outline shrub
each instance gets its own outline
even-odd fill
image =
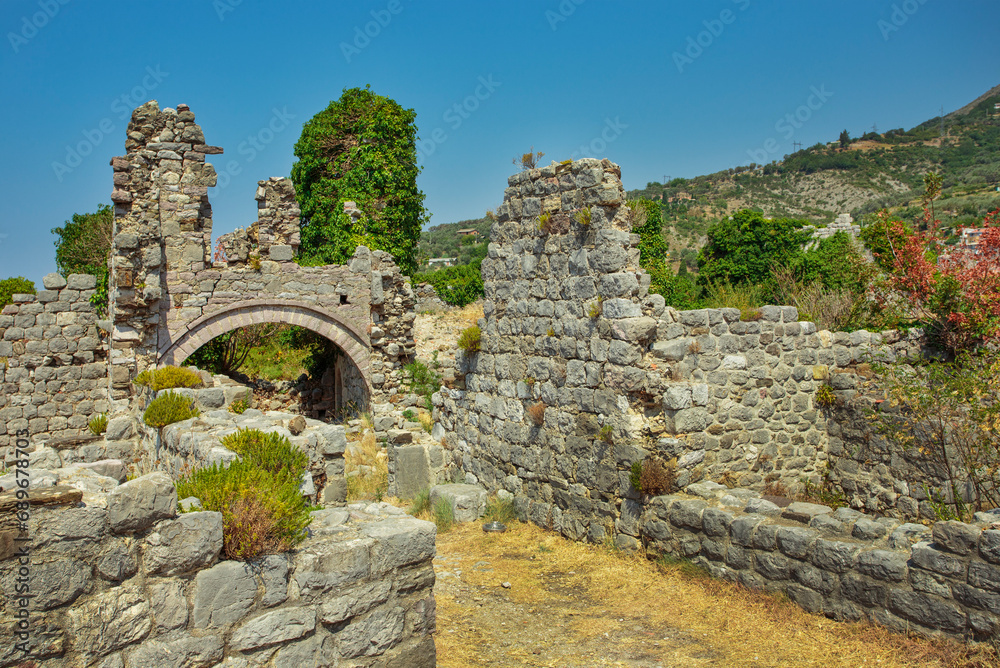
[[[143,415],[143,422],[150,427],[161,428],[167,425],[199,416],[200,412],[194,405],[192,400],[184,396],[170,391],[161,394],[152,400]]]
[[[760,307],[765,303],[764,289],[761,285],[748,283],[732,284],[726,281],[709,281],[706,285],[703,308],[736,308],[740,310],[742,321],[760,320],[761,314]]]
[[[229,559],[249,559],[262,554],[286,551],[307,537],[306,528],[310,521],[309,506],[299,490],[301,477],[306,468],[283,468],[276,474],[253,464],[249,458],[228,465],[216,464],[196,470],[176,483],[178,498],[193,496],[199,499],[204,510],[221,512],[223,516],[223,553]]]
[[[538,220],[538,229],[543,233],[547,233],[551,230],[549,228],[552,217],[552,213],[547,211],[539,215]]]
[[[22,277],[13,277],[0,280],[0,308],[12,303],[12,298],[13,294],[36,294],[36,290],[33,282]]]
[[[603,425],[599,431],[598,436],[600,440],[608,444],[613,444],[613,429],[611,425]]]
[[[287,437],[275,432],[266,433],[256,429],[240,429],[220,439],[220,443],[226,448],[235,452],[245,461],[256,467],[261,468],[276,476],[297,474],[300,479],[302,474],[310,464],[308,455],[289,441]]]
[[[529,407],[526,412],[532,421],[536,426],[540,426],[544,423],[545,405],[543,402],[537,402]]]
[[[825,383],[817,388],[815,399],[815,402],[818,406],[826,408],[833,406],[838,402],[833,388],[829,384]]]
[[[634,487],[643,494],[654,496],[665,494],[673,490],[676,482],[676,458],[666,462],[656,457],[647,457],[641,464],[633,463],[630,476],[630,481]]]
[[[413,421],[416,416],[414,412],[410,409],[407,409],[402,412],[402,416],[405,420],[409,421]]]
[[[192,388],[203,385],[200,375],[188,367],[166,366],[157,369],[149,369],[142,372],[137,376],[134,382],[140,385],[146,386],[155,391],[174,388]]]
[[[415,517],[429,512],[431,507],[430,500],[430,492],[428,488],[423,488],[413,500],[407,512]]]
[[[504,499],[494,496],[487,501],[486,509],[483,518],[484,522],[495,521],[508,525],[519,519],[512,499]]]
[[[240,400],[233,401],[228,408],[229,412],[240,415],[244,413],[249,407],[248,402],[243,399],[238,399]]]
[[[591,303],[588,307],[588,316],[592,319],[596,319],[601,316],[603,311],[603,306],[602,301],[599,297],[596,301]]]
[[[437,500],[433,507],[433,520],[437,526],[439,532],[446,532],[451,529],[454,523],[454,513],[450,501],[442,497]]]
[[[915,457],[925,460],[933,477],[943,481],[949,489],[941,497],[949,497],[960,506],[964,490],[972,492],[971,511],[1000,508],[1000,417],[1000,353],[984,349],[977,354],[962,354],[953,362],[929,362],[912,367],[901,363],[878,368],[880,383],[887,393],[887,401],[871,417],[878,432],[902,446]]]
[[[413,284],[424,282],[431,284],[442,301],[454,306],[463,307],[483,297],[484,289],[481,273],[481,258],[477,258],[467,265],[443,268],[413,276]]]
[[[417,359],[403,367],[408,375],[408,384],[411,391],[423,398],[425,407],[429,412],[433,408],[431,396],[440,389],[442,382],[442,377],[423,362]],[[406,418],[413,420],[413,412],[409,410],[410,416]],[[406,417],[406,411],[403,416]]]
[[[591,224],[591,207],[586,207],[577,212],[574,216],[574,219],[580,226],[587,227]]]
[[[479,327],[475,325],[464,330],[460,335],[457,342],[458,347],[466,353],[472,353],[480,351],[481,335],[481,331]]]
[[[88,424],[88,427],[93,434],[98,435],[105,433],[108,422],[108,418],[106,414],[102,413],[91,418]]]

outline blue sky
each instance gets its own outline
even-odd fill
[[[4,0],[0,6],[0,73],[3,82],[0,220],[0,278],[20,274],[37,282],[55,267],[52,228],[109,200],[112,184],[110,157],[123,154],[129,110],[152,98],[163,107],[189,104],[209,142],[227,150],[214,160],[221,184],[211,191],[215,237],[256,219],[254,192],[258,179],[289,174],[301,125],[349,87],[367,85],[417,112],[423,170],[419,181],[433,225],[478,217],[500,203],[513,157],[533,146],[555,161],[595,153],[621,164],[626,189],[670,176],[693,176],[792,152],[792,142],[831,141],[846,127],[855,136],[871,128],[908,127],[967,103],[1000,82],[1000,4],[993,0],[846,0],[838,3],[717,0],[698,2],[613,2],[601,0],[509,0],[501,3],[401,0],[326,2],[234,0],[177,0],[169,3],[126,0]]]

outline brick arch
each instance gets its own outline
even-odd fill
[[[337,344],[357,367],[364,379],[369,396],[372,392],[370,373],[370,344],[367,336],[358,330],[353,324],[342,319],[329,310],[312,304],[289,300],[275,300],[259,299],[240,301],[196,318],[160,347],[158,354],[159,363],[178,365],[202,346],[214,338],[229,331],[253,324],[270,323],[285,323],[299,326],[312,330]]]

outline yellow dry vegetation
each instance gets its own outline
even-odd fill
[[[438,618],[436,640],[439,666],[684,666],[813,667],[996,666],[997,652],[986,645],[970,646],[950,640],[930,640],[895,633],[864,623],[843,623],[805,612],[787,600],[714,579],[687,563],[663,564],[603,547],[575,543],[533,525],[516,523],[504,534],[484,534],[478,523],[470,523],[438,537],[438,569],[461,570],[461,583],[456,590],[456,578],[439,576],[436,594]]]

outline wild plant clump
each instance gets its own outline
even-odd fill
[[[833,387],[828,384],[824,383],[817,388],[815,399],[815,403],[819,406],[825,408],[833,406],[837,403],[837,398],[835,393]]]
[[[275,432],[266,433],[256,429],[238,429],[237,431],[220,439],[220,444],[241,456],[243,460],[279,476],[283,471],[290,472],[297,470],[301,472],[305,470],[309,463],[308,455],[290,442],[287,437]]]
[[[204,510],[221,512],[223,516],[223,553],[229,559],[250,559],[259,555],[287,551],[307,536],[306,528],[310,521],[308,501],[300,492],[301,479],[308,465],[308,457],[280,434],[264,433],[257,430],[241,430],[222,439],[223,445],[237,452],[243,458],[227,465],[217,464],[196,470],[176,483],[179,498],[198,497]]]
[[[199,416],[200,412],[194,405],[192,400],[184,396],[170,391],[161,394],[152,400],[143,415],[143,421],[148,427],[161,428],[167,425]]]
[[[141,372],[134,381],[137,384],[146,386],[155,391],[174,388],[194,388],[202,385],[202,379],[196,372],[187,367],[165,366],[158,369],[151,369]]]
[[[473,326],[464,330],[458,338],[457,344],[460,349],[467,353],[477,352],[480,350],[481,336],[481,329],[477,326]]]
[[[243,414],[249,407],[248,402],[243,399],[238,399],[240,400],[233,401],[228,408],[229,412],[239,415]]]
[[[93,434],[98,435],[105,433],[108,422],[108,418],[106,414],[102,413],[92,417],[88,423],[88,428]]]
[[[655,457],[647,457],[643,462],[634,462],[631,467],[630,480],[632,487],[641,493],[651,496],[658,496],[672,491],[676,485],[677,465],[676,457],[667,462]]]
[[[531,420],[536,426],[540,426],[544,423],[545,405],[543,402],[537,402],[529,407],[526,412]]]

